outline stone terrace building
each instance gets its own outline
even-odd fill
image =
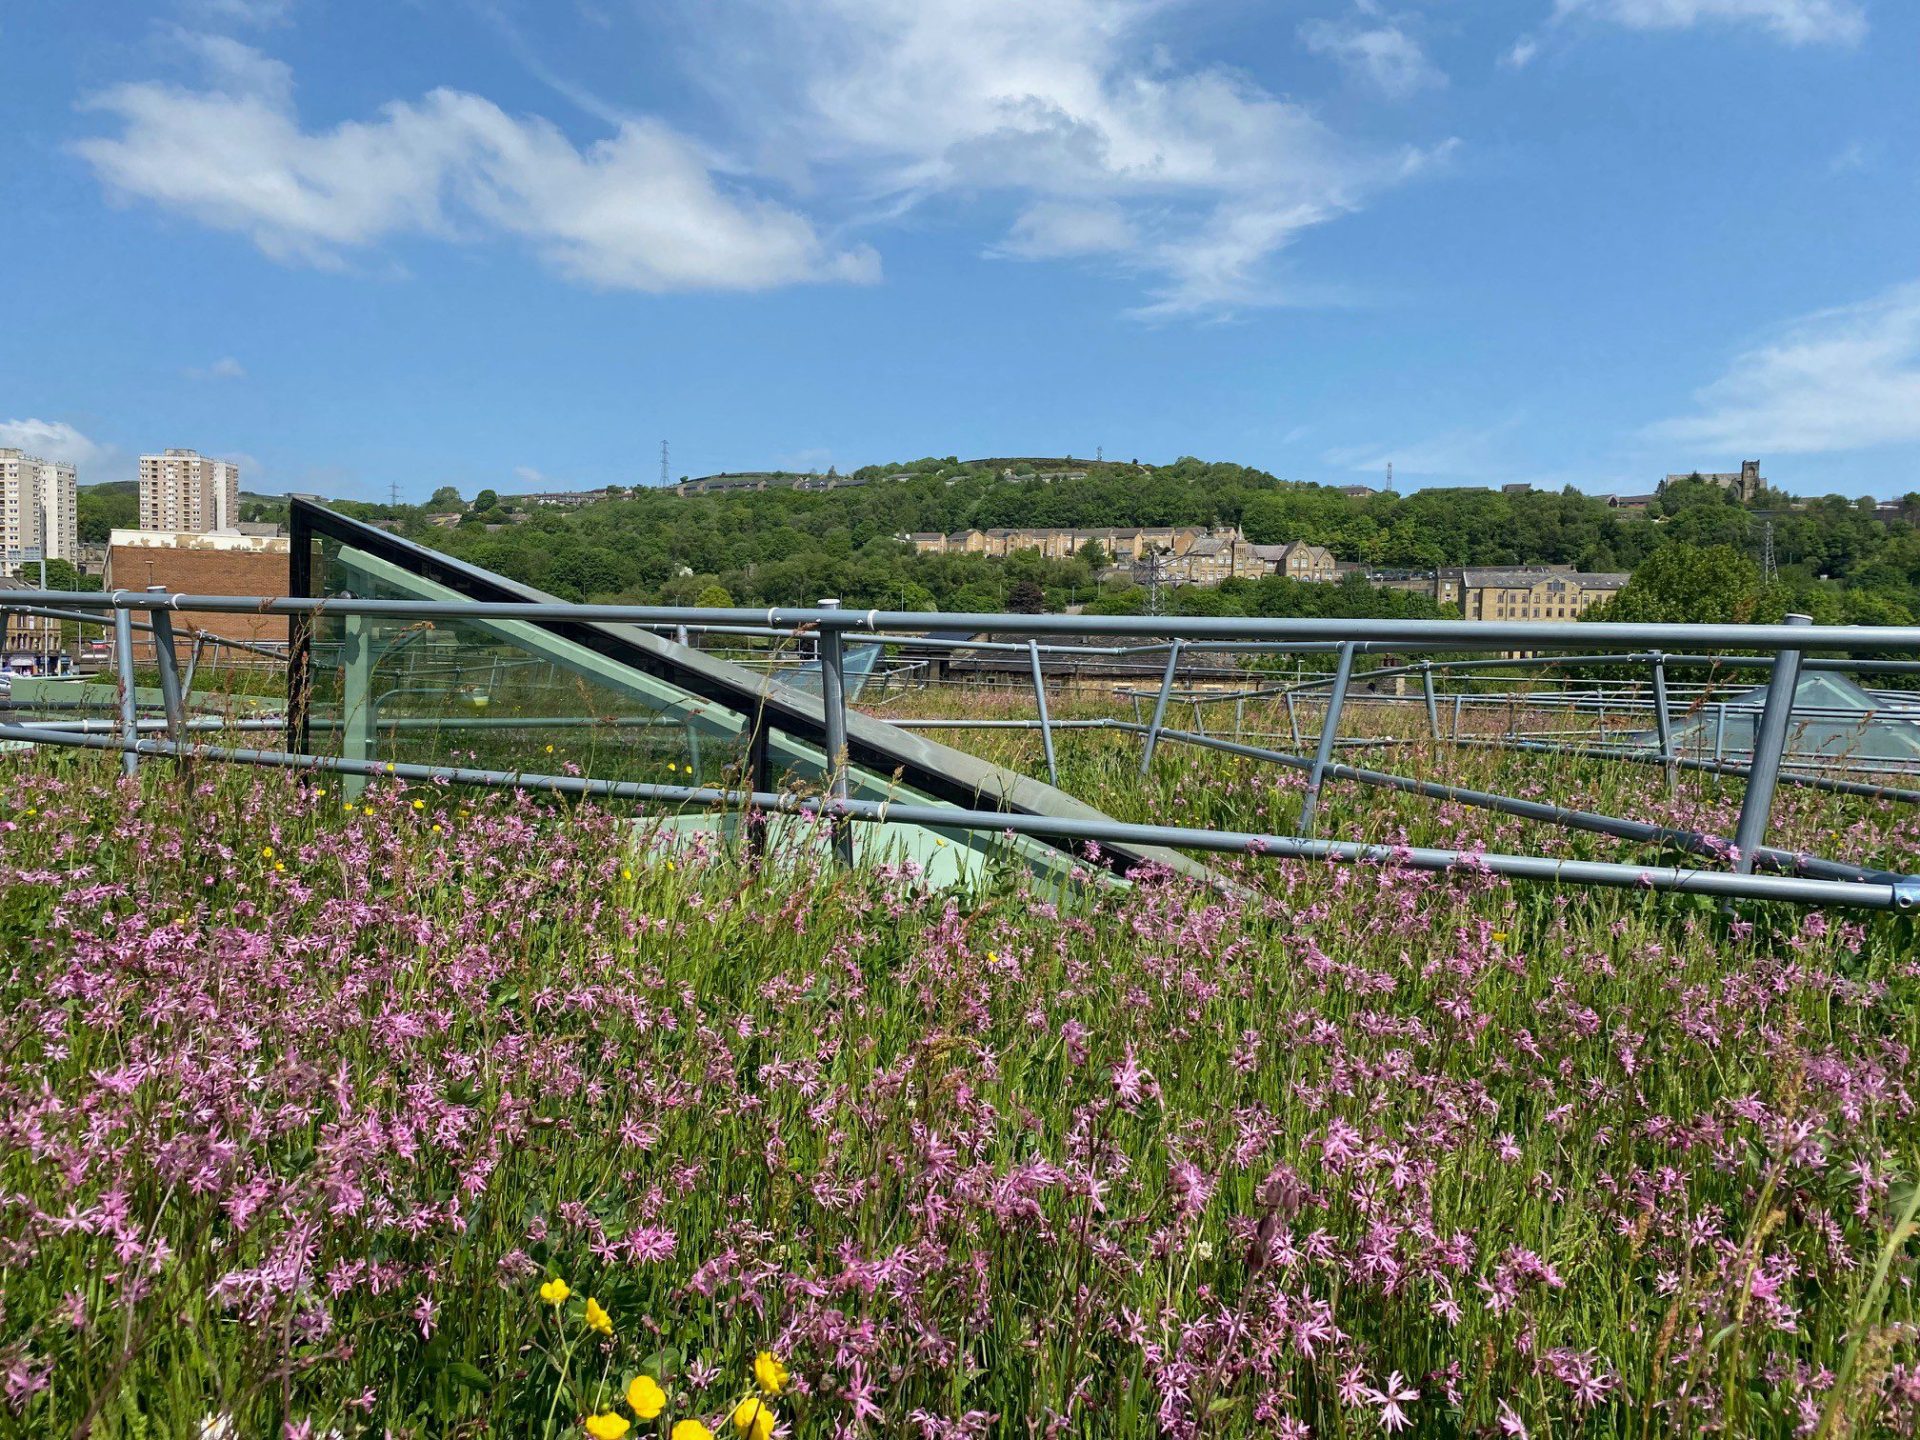
[[[1165,526],[1157,527],[1099,527],[1083,528],[1009,527],[951,532],[917,532],[899,537],[923,554],[977,554],[1000,559],[1021,550],[1038,550],[1046,559],[1072,559],[1087,542],[1098,543],[1114,562],[1130,562],[1153,553],[1183,556],[1198,542],[1211,536],[1230,537],[1245,543],[1236,531],[1212,531],[1202,526]]]
[[[1587,573],[1560,566],[1511,568],[1445,567],[1436,573],[1434,596],[1437,602],[1458,604],[1463,619],[1496,621],[1556,621],[1577,619],[1595,603],[1620,591],[1631,577],[1624,573]]]
[[[1116,566],[1138,565],[1151,557],[1160,557],[1159,580],[1169,584],[1217,585],[1230,578],[1257,578],[1275,573],[1304,581],[1331,582],[1339,579],[1336,560],[1327,548],[1298,541],[1280,545],[1255,545],[1234,528],[1213,529],[1197,526],[1167,526],[1163,527],[1003,528],[954,532],[916,532],[898,537],[923,554],[975,554],[1001,559],[1021,550],[1034,550],[1050,560],[1073,559],[1088,542],[1098,544]]]

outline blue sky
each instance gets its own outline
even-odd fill
[[[1402,486],[1515,482],[1640,492],[1669,469],[1730,469],[1756,455],[1773,481],[1797,492],[1891,495],[1920,488],[1920,12],[1910,0],[375,0],[94,0],[0,11],[0,264],[9,304],[0,335],[0,441],[76,459],[84,481],[130,477],[140,451],[175,444],[243,460],[251,487],[359,496],[648,482],[670,438],[675,474],[1004,452],[1238,459],[1295,479],[1374,483],[1390,459]]]

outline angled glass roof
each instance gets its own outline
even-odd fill
[[[743,788],[751,773],[757,789],[817,789],[827,775],[818,664],[786,668],[786,678],[737,665],[632,625],[579,621],[396,619],[322,613],[295,653],[295,686],[305,685],[301,744],[312,751],[371,761],[469,765],[529,774],[578,774],[598,779]],[[303,500],[292,501],[293,593],[368,598],[540,603],[555,598]],[[854,797],[1089,819],[1100,813],[1051,786],[851,710],[847,714],[848,792]],[[855,842],[872,858],[902,854],[921,860],[938,879],[957,879],[1012,851],[1029,867],[1062,875],[1085,859],[1043,838],[856,823]],[[1202,868],[1171,850],[1102,846],[1100,863],[1121,875],[1143,860],[1195,874]],[[848,645],[848,690],[869,672],[882,646]]]
[[[1789,763],[1845,763],[1860,768],[1886,767],[1904,769],[1920,766],[1920,708],[1893,702],[1869,692],[1844,674],[1830,671],[1803,671],[1797,683],[1784,756]],[[1704,753],[1738,757],[1751,753],[1767,692],[1763,685],[1702,704],[1673,726],[1675,748],[1683,755]],[[1646,745],[1658,745],[1655,732],[1643,732],[1635,738]]]

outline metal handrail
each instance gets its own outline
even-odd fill
[[[1803,615],[1777,626],[1055,615],[857,611],[833,604],[757,610],[507,601],[384,600],[355,597],[242,597],[175,594],[157,590],[94,593],[11,591],[0,606],[110,611],[123,657],[119,735],[0,726],[0,737],[117,750],[129,766],[142,756],[193,757],[358,775],[390,774],[471,784],[501,784],[683,804],[738,804],[829,819],[841,858],[851,858],[843,822],[892,820],[962,830],[999,830],[1069,839],[1352,860],[1388,860],[1434,869],[1475,866],[1526,879],[1552,879],[1898,910],[1920,905],[1920,880],[1771,851],[1762,841],[1775,785],[1804,779],[1782,765],[1799,669],[1809,649],[1853,655],[1920,650],[1920,627],[1815,626]],[[634,784],[195,745],[191,739],[171,640],[173,616],[181,611],[257,615],[376,617],[412,624],[436,619],[637,625],[685,636],[698,632],[814,637],[819,641],[827,762],[826,795],[803,801],[773,792]],[[1050,718],[1040,654],[1166,656],[1150,724],[1108,723],[1141,736],[1143,775],[1161,741],[1230,750],[1306,770],[1305,799],[1295,835],[1283,837],[968,808],[855,801],[846,796],[843,644],[846,636],[880,637],[909,649],[932,645],[1026,652],[1049,774],[1057,773],[1052,734],[1080,724]],[[1335,762],[1341,717],[1359,655],[1552,649],[1579,648],[1576,662],[1650,665],[1659,753],[1620,754],[1665,765],[1670,779],[1683,767],[1745,776],[1747,782],[1734,849],[1718,838],[1370,771]],[[1330,778],[1435,795],[1734,860],[1733,873],[1364,845],[1318,839],[1313,833],[1316,800]],[[1295,694],[1325,686],[1324,716],[1311,758],[1176,729],[1165,721],[1183,653],[1202,649],[1238,653],[1335,655],[1334,673],[1278,689],[1210,697],[1208,702],[1274,693],[1286,700],[1296,750],[1301,748]],[[1698,759],[1675,743],[1667,665],[1724,662],[1692,651],[1774,649],[1772,657],[1726,657],[1771,670],[1746,767]],[[148,613],[155,633],[169,739],[143,739],[129,688],[131,615]],[[1433,738],[1442,739],[1434,676],[1452,669],[1553,668],[1552,656],[1391,664],[1366,680],[1420,674]],[[934,630],[1021,637],[972,643],[926,636]],[[1515,714],[1528,697],[1498,693],[1484,698]],[[1044,642],[1066,636],[1134,643],[1068,646]],[[1795,876],[1752,874],[1755,862],[1804,872]],[[1886,788],[1832,781],[1847,793],[1888,794]],[[1868,660],[1856,669],[1895,668],[1914,662]],[[1470,697],[1455,692],[1455,741],[1462,709]],[[1511,732],[1504,743],[1523,749],[1527,743]]]

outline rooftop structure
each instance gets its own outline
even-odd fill
[[[171,448],[159,453],[139,457],[139,526],[144,531],[200,533],[232,529],[239,517],[239,467],[235,463],[204,457],[194,450]]]
[[[73,561],[77,552],[77,494],[75,466],[65,461],[49,461],[10,447],[0,449],[0,575],[14,575],[43,558]]]
[[[289,591],[291,544],[285,536],[218,532],[168,531],[114,529],[110,534],[102,583],[104,590],[161,587],[184,594],[239,596],[286,595]],[[184,657],[191,632],[198,631],[253,645],[284,646],[289,633],[286,617],[218,612],[182,611],[177,616],[180,632],[177,645]],[[136,642],[136,658],[152,659],[153,645],[143,632]]]

